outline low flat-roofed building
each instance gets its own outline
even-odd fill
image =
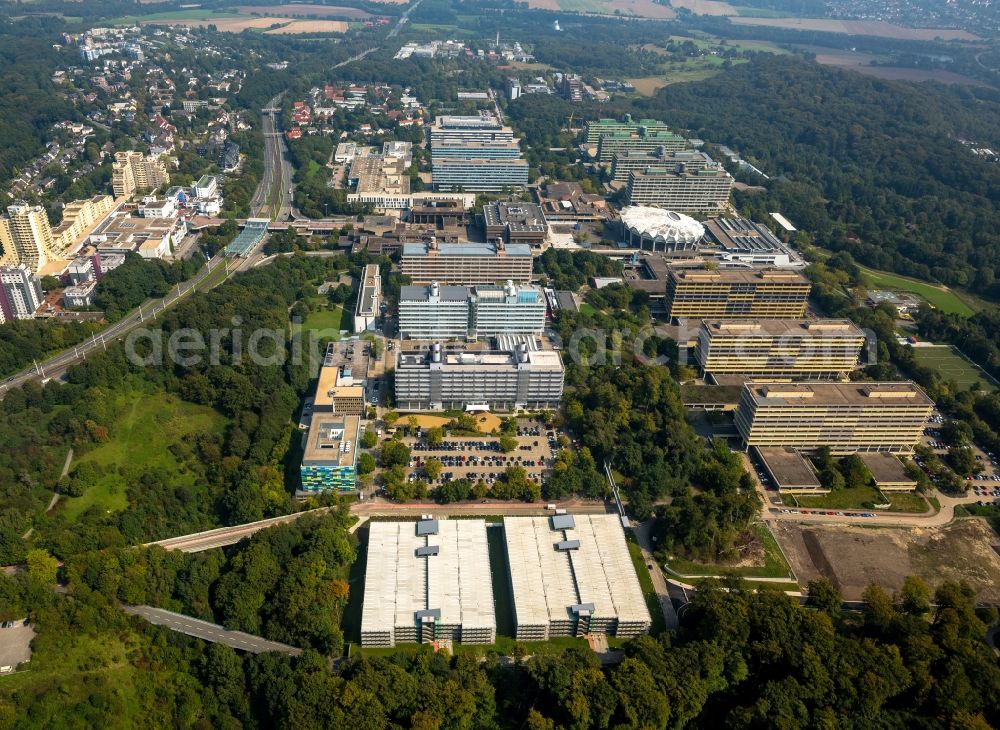
[[[741,319],[737,320],[703,320],[698,331],[695,356],[704,373],[750,375],[758,378],[825,379],[842,379],[858,366],[860,353],[866,341],[864,332],[849,320]]]
[[[378,264],[368,264],[365,268],[361,279],[354,318],[354,332],[358,333],[368,330],[374,329],[379,312],[381,297],[381,278]]]
[[[780,492],[789,493],[823,493],[830,491],[823,488],[815,471],[805,456],[795,449],[784,447],[755,448],[756,453],[775,486]]]
[[[77,308],[88,307],[93,304],[93,297],[97,282],[96,278],[77,285],[66,287],[63,292],[63,305],[68,308]]]
[[[533,203],[518,203],[492,202],[486,204],[483,209],[486,239],[492,241],[501,239],[506,243],[521,243],[539,247],[543,245],[547,232],[547,225],[540,206]]]
[[[99,224],[89,236],[88,241],[102,256],[106,254],[122,254],[132,251],[147,259],[161,258],[170,254],[172,247],[180,243],[187,232],[186,220],[175,216],[165,217],[142,217],[131,214],[127,208],[121,206]]]
[[[579,183],[569,182],[547,183],[544,188],[534,188],[534,194],[546,220],[550,222],[601,222],[609,219],[612,214],[605,198],[601,195],[585,193]]]
[[[340,415],[332,413],[315,412],[305,439],[303,456],[300,468],[301,490],[307,493],[327,491],[352,491],[355,487],[357,449],[360,423],[360,418],[355,415]]]
[[[516,282],[527,282],[531,280],[533,260],[530,247],[524,244],[474,243],[439,244],[435,238],[427,243],[405,243],[403,247],[400,267],[403,274],[410,277],[412,283],[424,283],[437,282],[461,285],[493,284],[509,280]]]
[[[580,636],[590,633],[602,633],[620,637],[633,636],[648,632],[651,619],[635,570],[630,558],[621,521],[616,514],[547,517],[504,517],[505,545],[515,612],[515,635],[518,641],[539,641],[562,636]],[[559,517],[572,517],[571,521],[552,522]]]
[[[414,201],[410,209],[408,219],[412,224],[431,226],[437,230],[457,227],[464,224],[466,220],[466,206],[462,200],[429,200],[427,201]]]
[[[496,624],[486,525],[485,520],[435,520],[435,529],[431,531],[418,529],[422,522],[372,522],[369,529],[367,563],[361,625],[361,646],[392,647],[398,644],[449,641],[472,644],[493,644],[496,640]]]
[[[876,487],[883,491],[913,491],[918,487],[917,479],[908,472],[904,463],[896,455],[885,453],[860,453],[860,457],[871,473]]]
[[[768,384],[746,383],[734,421],[746,447],[789,447],[810,451],[826,445],[836,455],[873,451],[909,454],[920,441],[934,405],[925,393],[911,381],[901,382],[858,382],[846,383]]]
[[[803,267],[806,263],[795,251],[781,241],[765,226],[741,217],[735,218],[716,218],[705,221],[706,242],[716,247],[715,252],[721,266],[743,266]]]
[[[808,278],[796,271],[772,269],[759,271],[727,270],[698,269],[672,269],[668,272],[666,290],[668,311],[671,318],[725,319],[745,318],[764,319],[800,319],[805,316],[811,284]]]
[[[531,350],[521,343],[511,350],[495,350],[453,353],[445,351],[438,342],[426,351],[400,351],[397,356],[395,375],[395,401],[399,408],[420,410],[479,409],[516,410],[559,407],[562,398],[565,372],[559,353],[551,350]]]
[[[350,415],[359,416],[363,414],[364,404],[364,386],[354,383],[353,376],[349,378],[344,378],[344,365],[325,365],[320,369],[313,407],[315,413],[332,413],[340,415]]]

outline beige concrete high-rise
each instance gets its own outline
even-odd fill
[[[51,259],[59,258],[59,254],[45,210],[40,206],[31,206],[21,200],[8,207],[8,217],[0,218],[0,244],[3,248],[3,255],[0,259],[0,264],[7,266],[17,266],[23,264],[33,273],[37,273]]]
[[[152,156],[147,156],[137,151],[116,152],[112,170],[113,174],[112,185],[115,198],[130,197],[136,192],[142,190],[154,190],[169,183],[169,175],[164,164],[159,158]]]

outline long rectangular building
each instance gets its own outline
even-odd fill
[[[667,308],[671,318],[726,319],[800,319],[804,317],[811,285],[809,279],[796,271],[776,270],[749,271],[745,270],[671,269],[667,276],[666,295]]]
[[[485,520],[434,520],[428,519],[417,522],[374,522],[370,524],[361,629],[361,646],[392,647],[400,643],[419,643],[445,640],[473,644],[490,644],[496,641],[496,623]]]
[[[681,170],[669,167],[650,167],[629,170],[626,194],[629,205],[655,205],[671,210],[688,213],[713,212],[721,210],[727,204],[734,181],[733,177],[721,167]]]
[[[858,366],[859,356],[865,342],[865,332],[848,320],[800,320],[776,319],[772,320],[717,320],[703,321],[699,329],[695,354],[701,369],[710,374],[733,374],[800,379],[819,379],[842,378]]]
[[[520,283],[531,281],[533,262],[530,248],[527,244],[475,243],[439,244],[435,239],[428,243],[407,243],[403,245],[400,271],[415,283],[426,283],[437,282],[462,285],[493,284],[509,280]]]
[[[435,191],[501,192],[508,189],[525,187],[528,183],[529,167],[527,160],[517,158],[492,159],[488,158],[450,158],[432,157],[432,184]]]
[[[542,292],[538,287],[518,285],[509,280],[503,287],[489,285],[472,287],[429,285],[413,285],[401,287],[399,299],[399,332],[402,339],[474,339],[502,334],[540,334],[544,327],[546,307]]]
[[[375,264],[370,264],[365,267],[359,288],[354,319],[354,332],[359,333],[373,328],[379,315],[381,292],[381,280],[379,266]]]
[[[401,351],[397,356],[395,375],[395,402],[400,409],[435,410],[486,408],[505,410],[556,408],[561,404],[564,384],[564,368],[558,353],[550,350],[528,350],[526,345],[519,345],[511,351],[460,352],[452,353],[444,351],[436,342],[429,351]]]
[[[515,615],[515,636],[520,641],[539,641],[562,636],[580,636],[591,633],[602,633],[622,637],[633,636],[648,632],[652,621],[625,541],[623,528],[617,515],[559,515],[552,517],[504,517],[505,542]]]
[[[301,488],[303,492],[350,491],[355,488],[357,451],[360,423],[358,415],[339,415],[334,413],[315,412],[304,442],[304,452],[300,468]]]
[[[642,119],[633,121],[630,114],[620,119],[603,118],[587,122],[585,129],[585,144],[595,144],[599,141],[600,137],[615,134],[625,134],[636,133],[642,128],[651,133],[669,133],[670,129],[664,122],[652,119]]]
[[[747,447],[789,447],[810,451],[826,445],[836,455],[872,451],[909,454],[919,442],[934,405],[925,393],[912,382],[866,382],[769,385],[750,383],[744,385],[735,420],[738,431]]]
[[[662,167],[674,169],[681,168],[686,171],[713,168],[717,165],[708,154],[700,151],[688,150],[677,150],[669,151],[661,146],[649,151],[636,149],[626,149],[615,153],[612,157],[611,174],[614,181],[627,182],[631,171],[643,170],[649,167]]]

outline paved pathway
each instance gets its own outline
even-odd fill
[[[140,616],[155,625],[162,626],[178,632],[214,643],[220,643],[236,649],[252,653],[278,652],[293,655],[301,654],[301,649],[246,633],[237,631],[230,631],[219,625],[197,619],[181,614],[145,605],[135,606],[126,605],[121,608],[127,613]]]
[[[670,598],[666,580],[657,562],[652,554],[652,543],[651,536],[652,520],[641,523],[633,523],[632,528],[642,552],[644,561],[649,568],[649,573],[663,612],[666,630],[674,630],[678,628],[678,617]]]

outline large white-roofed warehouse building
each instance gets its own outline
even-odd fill
[[[623,208],[620,215],[621,219],[623,240],[629,247],[643,250],[667,252],[688,251],[694,252],[705,233],[705,227],[693,218],[677,212],[649,206],[628,206]]]
[[[603,633],[624,638],[649,632],[651,619],[627,546],[623,528],[617,515],[558,515],[551,517],[504,517],[505,542],[514,607],[516,640],[539,641],[561,636],[580,636],[590,633]]]
[[[418,522],[370,522],[364,597],[361,626],[361,645],[371,647],[392,647],[399,643],[419,643],[447,640],[473,644],[493,644],[496,639],[496,623],[485,520],[441,520],[425,519]]]

